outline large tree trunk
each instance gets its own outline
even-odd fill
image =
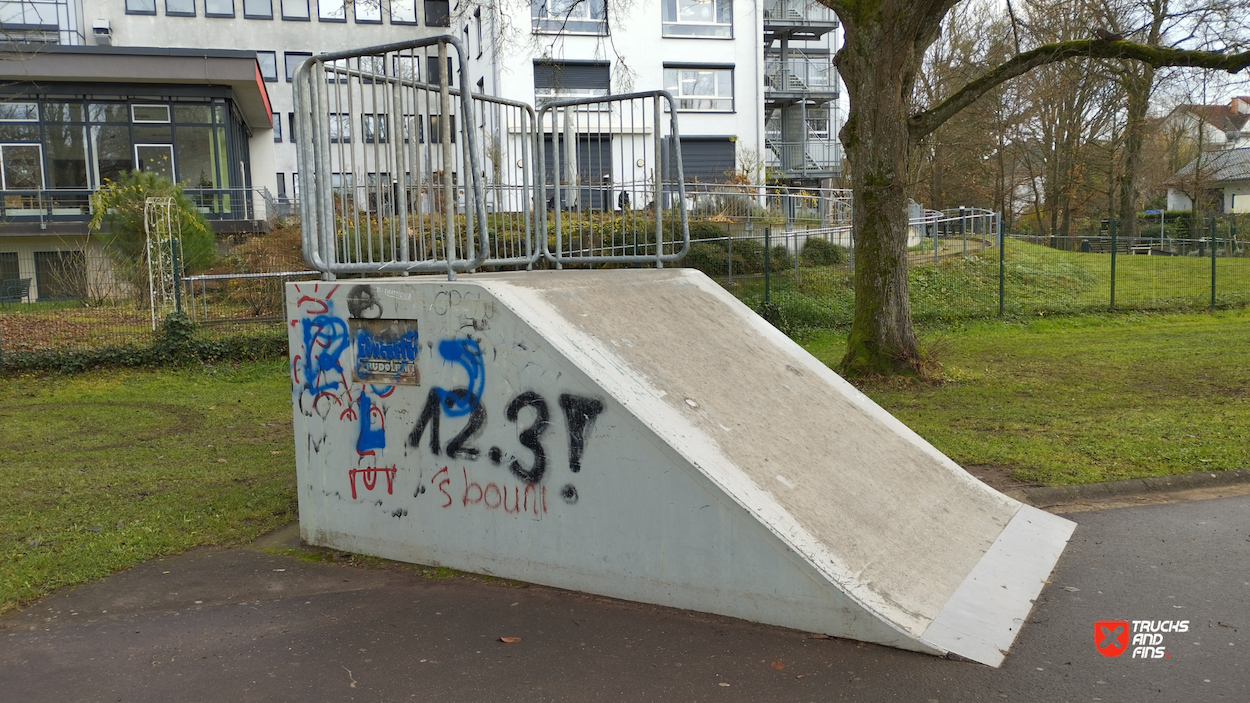
[[[1150,94],[1153,86],[1155,71],[1150,65],[1125,67],[1129,74],[1125,76],[1124,85],[1127,95],[1127,111],[1124,138],[1122,170],[1119,179],[1119,232],[1132,245],[1140,234],[1136,216],[1140,194],[1138,187]]]
[[[907,190],[908,158],[913,146],[906,120],[899,117],[912,113],[911,94],[925,48],[933,39],[932,33],[927,37],[914,17],[922,13],[921,5],[900,0],[861,14],[857,22],[844,22],[845,40],[836,62],[846,84],[851,107],[846,122],[840,132],[855,186],[853,200],[855,314],[841,370],[851,376],[892,375],[920,371],[921,356],[911,320],[907,279]]]

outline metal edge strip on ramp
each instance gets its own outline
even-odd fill
[[[1073,522],[1030,506],[1023,505],[923,634],[921,640],[935,647],[993,667],[1001,665],[1072,534],[1076,526]]]

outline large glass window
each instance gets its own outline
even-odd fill
[[[381,23],[381,4],[380,0],[356,0],[352,3],[356,23]]]
[[[662,12],[663,26],[663,36],[674,37],[703,37],[732,38],[732,0],[663,0]]]
[[[156,15],[156,0],[126,0],[125,5],[125,10],[126,14],[131,14]]]
[[[388,139],[388,119],[386,115],[374,114],[362,115],[362,138],[365,143],[387,143]]]
[[[283,141],[282,114],[277,112],[272,113],[272,120],[274,140],[275,143],[279,143]]]
[[[417,19],[416,10],[417,4],[416,0],[391,0],[390,5],[390,20],[392,24],[417,24]]]
[[[55,189],[84,189],[88,187],[87,132],[81,103],[44,103],[45,126],[45,150],[48,168],[48,187]]]
[[[328,123],[330,141],[334,143],[347,143],[351,141],[351,116],[347,113],[330,113]]]
[[[270,51],[257,51],[257,59],[261,74],[263,78],[266,82],[276,82],[278,78],[276,60],[276,52]]]
[[[424,22],[426,26],[433,27],[450,27],[450,9],[448,0],[424,0]]]
[[[593,34],[604,35],[608,34],[606,0],[532,0],[531,9],[533,32],[552,33]]]
[[[173,144],[135,144],[135,162],[137,170],[156,174],[172,181],[177,181],[174,165]]]
[[[234,4],[234,0],[205,0],[205,15],[208,17],[219,17],[231,18],[235,16]]]
[[[733,69],[716,67],[665,67],[664,72],[664,86],[673,96],[679,111],[728,112],[733,110]]]
[[[285,73],[287,82],[292,82],[294,74],[299,65],[306,59],[311,57],[312,54],[307,52],[284,52]]]
[[[317,0],[318,10],[318,19],[323,22],[346,22],[346,13],[344,0]]]
[[[272,0],[243,0],[244,17],[250,19],[272,19],[273,15]]]
[[[309,0],[281,0],[281,4],[282,16],[284,20],[309,21],[310,17],[309,4]]]
[[[2,185],[4,190],[36,190],[44,188],[44,180],[42,146],[38,144],[2,144],[0,148],[0,174],[2,174]]]
[[[165,0],[166,10],[165,14],[168,16],[188,16],[192,17],[196,16],[196,9],[195,0]]]

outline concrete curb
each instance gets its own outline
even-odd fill
[[[1212,488],[1250,483],[1250,469],[1211,471],[1186,474],[1067,486],[1022,488],[1015,491],[1022,500],[1035,507],[1042,508],[1078,502],[1103,501],[1135,496],[1170,493],[1198,489]]]

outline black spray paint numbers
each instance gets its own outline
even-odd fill
[[[441,454],[440,422],[443,414],[453,415],[451,409],[467,400],[472,406],[466,426],[446,444],[445,451],[449,458],[477,462],[482,452],[470,443],[482,432],[487,420],[487,412],[483,403],[464,387],[450,391],[431,390],[419,417],[407,439],[408,447],[419,447],[428,432],[427,448],[435,457]],[[506,464],[511,474],[524,483],[535,484],[542,481],[547,472],[547,450],[543,443],[543,436],[550,424],[551,414],[547,400],[537,392],[525,391],[513,398],[505,407],[504,416],[508,422],[518,424],[518,443],[533,455],[528,463],[517,457],[505,455],[500,447],[492,445],[487,452],[487,456],[494,465]],[[569,470],[575,474],[581,471],[588,435],[592,432],[596,418],[604,412],[604,403],[598,399],[565,393],[559,396],[558,402],[563,413],[569,438]],[[570,484],[562,488],[561,495],[567,503],[574,504],[578,501],[577,489]],[[531,414],[533,419],[528,425],[522,426]]]

